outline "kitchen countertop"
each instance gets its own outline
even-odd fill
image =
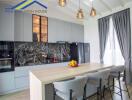
[[[91,72],[96,71],[107,68],[109,68],[114,67],[110,65],[106,65],[97,63],[85,63],[87,64],[82,64],[75,68],[74,68],[67,66],[58,67],[50,68],[46,68],[35,70],[33,70],[31,71],[33,75],[43,83],[46,84],[51,83],[55,81],[65,80],[66,79],[77,76],[83,74]]]

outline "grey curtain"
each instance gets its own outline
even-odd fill
[[[103,58],[105,50],[107,38],[108,37],[109,27],[110,18],[109,17],[105,17],[100,19],[99,18],[98,23],[99,34],[100,46],[100,62],[103,63]]]
[[[124,57],[126,70],[127,76],[127,81],[128,83],[132,82],[132,77],[131,62],[131,33],[130,18],[130,9],[125,9],[127,10],[124,10],[118,13],[112,15],[112,17],[114,25],[117,35],[117,36],[121,50],[123,57]]]

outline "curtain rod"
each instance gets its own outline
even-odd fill
[[[103,17],[98,19],[99,20],[106,17],[109,17],[115,14],[122,12],[126,10],[130,10],[130,8],[126,8],[126,9],[119,11],[109,15]]]

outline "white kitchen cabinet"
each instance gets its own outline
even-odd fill
[[[16,90],[22,90],[29,87],[29,70],[32,69],[32,66],[26,66],[24,67],[16,67],[15,69],[15,73],[14,71],[15,75],[15,86]]]
[[[78,38],[78,41],[80,41],[80,42],[84,42],[84,35],[83,35],[84,34],[84,26],[81,25],[77,25],[77,28],[76,29],[77,29],[77,34],[79,35],[76,38]],[[83,35],[83,36],[82,36]],[[80,38],[79,37],[80,37]]]
[[[68,65],[68,62],[64,63],[60,63],[50,64],[38,65],[30,66],[20,67],[16,67],[14,72],[15,80],[15,90],[18,91],[16,90],[21,90],[29,88],[29,71],[31,70],[43,68],[55,67],[59,67]]]
[[[82,25],[77,24],[73,23],[60,20],[51,18],[48,18],[48,41],[51,42],[62,41],[77,42],[83,42],[84,40],[84,26]]]
[[[15,81],[14,72],[7,72],[3,73],[0,73],[0,95],[2,94],[6,94],[4,93],[12,91],[15,89]]]
[[[29,87],[29,76],[24,76],[26,77],[21,77],[15,78],[15,88],[18,89],[22,89],[23,88],[24,89]]]
[[[56,25],[57,21],[51,18],[48,18],[48,42],[56,42],[57,38],[57,30]]]
[[[67,35],[63,33],[65,32],[64,29],[64,21],[63,21],[56,19],[48,18],[48,42],[52,42],[61,41],[65,41],[66,40],[65,36]]]
[[[8,11],[6,11],[6,8],[10,6],[0,3],[0,41],[13,41],[14,39],[14,14],[13,10],[12,12]]]
[[[32,37],[33,39],[32,32],[32,14],[26,13],[24,13],[24,22],[23,20],[24,24],[24,30],[23,35],[24,33],[23,38],[23,40],[26,41],[32,42],[33,41]]]
[[[14,32],[15,30],[14,35],[14,40],[17,41],[28,41],[32,42],[32,15],[27,13],[25,13],[21,11],[15,11],[15,27]]]
[[[64,22],[64,32],[65,36],[64,36],[66,41],[68,41],[72,42],[71,33],[72,35],[71,30],[71,23],[67,22]]]
[[[64,36],[64,22],[60,20],[55,20],[57,21],[56,26],[57,30],[56,34],[57,32],[56,36],[57,34],[57,40],[60,41],[66,41],[65,36],[67,35],[65,34]]]
[[[26,67],[16,67],[15,69],[15,73],[14,71],[15,75],[15,78],[24,77],[28,77],[29,76],[29,72],[30,68],[29,66],[24,66]]]
[[[71,37],[74,42],[84,42],[84,30],[82,25],[80,25],[72,23],[71,26]]]
[[[24,26],[23,17],[24,17],[21,11],[15,11],[15,22],[14,35],[14,41],[23,41],[24,35],[24,31],[23,28],[24,30]]]

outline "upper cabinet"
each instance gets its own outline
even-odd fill
[[[26,13],[19,11],[15,11],[15,18],[14,23],[15,21],[14,28],[14,41],[27,41],[32,42],[32,14]]]
[[[40,41],[40,16],[34,15],[33,16],[33,41]]]
[[[48,42],[48,18],[43,16],[41,16],[41,39],[39,39],[43,42]]]
[[[78,24],[72,23],[71,26],[71,31],[72,35],[71,33],[72,40],[76,41],[77,42],[84,42],[84,26]]]
[[[9,12],[5,11],[6,6],[0,4],[0,41],[16,41],[33,42],[53,42],[60,41],[77,42],[83,42],[84,40],[84,26],[82,25],[76,24],[69,22],[64,21],[53,18],[48,18],[44,16],[34,15],[25,12],[19,11]]]
[[[23,19],[24,15],[23,13],[19,11],[15,11],[15,19],[14,23],[15,21],[14,30],[14,41],[24,41],[24,35],[23,32],[24,34],[23,28],[24,30],[24,21],[23,23],[24,17]]]
[[[31,41],[36,42],[47,42],[48,40],[48,18],[46,17],[35,15],[34,15],[20,11],[15,11],[15,21],[14,21],[15,23],[14,32],[15,30],[14,35],[14,41],[24,41],[27,42],[25,41],[33,42]]]
[[[7,5],[1,4],[0,5],[0,41],[13,41],[14,39],[14,12],[7,11],[5,10],[6,6]]]
[[[48,18],[48,41],[51,42],[61,41],[76,42],[84,42],[84,26],[82,25],[77,24],[73,23],[60,20],[51,18]]]
[[[48,42],[48,18],[44,16],[33,15],[33,41],[36,42]]]
[[[24,15],[24,29],[23,27],[24,33],[23,32],[24,35],[23,41],[24,39],[24,41],[28,41],[32,42],[33,41],[32,32],[32,14],[27,13],[23,13]]]

